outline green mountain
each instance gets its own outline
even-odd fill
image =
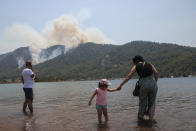
[[[132,58],[136,55],[140,55],[144,57],[148,61],[155,65],[159,71],[161,77],[168,77],[172,76],[176,77],[192,75],[196,75],[196,48],[192,47],[179,46],[174,44],[160,43],[141,41],[134,41],[121,45],[107,45],[91,43],[87,43],[81,44],[77,47],[70,50],[65,53],[58,56],[45,62],[39,64],[34,67],[38,77],[36,81],[47,81],[70,80],[91,80],[103,78],[121,78],[126,76],[129,72],[132,65]],[[18,73],[12,74],[8,72],[6,78],[10,78],[15,79],[19,78],[21,69],[17,69]],[[0,73],[2,72],[0,67]]]
[[[20,71],[19,67],[22,67],[25,62],[25,60],[27,60],[31,59],[31,55],[28,47],[22,47],[17,49],[12,52],[7,53],[2,55],[0,55],[0,81],[4,81],[5,80],[10,79],[14,80],[17,79],[18,75],[19,75]]]
[[[32,60],[32,56],[29,47],[21,47],[11,52],[4,54],[0,55],[0,82],[10,81],[17,81],[15,80],[20,79],[19,77],[21,74],[22,69],[20,68],[23,68],[26,60]],[[66,47],[62,45],[55,45],[45,49],[42,49],[39,55],[39,60],[42,62],[49,60],[58,56],[62,54],[64,54],[64,52],[66,49]]]
[[[152,63],[156,66],[160,73],[160,77],[168,77],[172,76],[176,77],[192,75],[196,75],[196,48],[191,47],[187,47],[171,44],[166,44],[162,43],[162,44],[151,42],[139,41],[135,41],[119,46],[109,45],[105,45],[90,43],[82,44],[76,48],[67,52],[65,55],[61,55],[51,60],[44,63],[40,64],[35,67],[39,76],[40,76],[38,80],[42,81],[55,80],[88,80],[104,78],[121,78],[126,76],[129,72],[132,65],[132,58],[136,55],[141,55],[148,61]]]
[[[74,48],[70,50],[65,54],[64,55],[60,55],[57,57],[44,63],[35,66],[35,70],[36,70],[40,77],[38,78],[40,81],[55,80],[71,80],[92,79],[96,79],[104,73],[100,71],[100,60],[108,53],[116,47],[117,46],[111,45],[105,45],[90,43],[80,44],[77,48]]]

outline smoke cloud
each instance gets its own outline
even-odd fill
[[[114,43],[114,41],[106,37],[105,36],[98,28],[89,28],[82,30],[79,26],[78,20],[73,16],[71,15],[64,15],[52,21],[51,24],[46,26],[42,31],[43,32],[37,32],[36,30],[29,26],[24,24],[14,24],[9,28],[5,31],[4,36],[6,42],[9,43],[18,44],[23,43],[27,44],[31,48],[30,49],[32,56],[34,65],[35,64],[42,62],[44,61],[39,59],[39,55],[42,49],[58,44],[63,45],[67,48],[70,48],[77,47],[79,44],[87,42],[92,42],[104,44],[110,44]],[[85,16],[89,16],[89,14]]]
[[[66,15],[54,20],[52,24],[45,28],[42,33],[43,37],[48,41],[46,42],[50,45],[59,44],[65,45],[69,47],[74,47],[81,43],[89,41],[88,40],[88,36],[83,32],[81,30],[78,26],[76,19],[74,19],[74,17],[70,15]]]
[[[20,69],[25,63],[25,62],[22,57],[17,57],[16,59],[18,62],[18,68]]]

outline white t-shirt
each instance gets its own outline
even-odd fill
[[[34,82],[34,78],[33,78],[30,76],[34,74],[31,69],[27,68],[25,68],[22,72],[22,76],[24,80],[24,84],[23,88],[33,88]]]

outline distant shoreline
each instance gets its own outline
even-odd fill
[[[44,81],[35,81],[36,83],[49,82],[68,82],[71,81],[69,82],[74,81],[95,81],[100,79],[74,79],[72,80],[58,80]],[[16,84],[19,83],[17,84],[21,83],[22,85],[22,82],[21,81],[17,81],[13,82],[4,80],[2,81],[0,81],[0,84]],[[175,77],[169,76],[171,77],[158,77],[161,78],[172,78],[170,79],[177,78],[192,78],[196,77],[196,76],[192,76],[182,77],[184,76],[179,77]],[[125,79],[123,78],[107,78],[110,80],[121,79]],[[134,77],[133,79],[139,79],[135,77]]]

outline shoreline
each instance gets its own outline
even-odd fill
[[[71,80],[58,80],[44,81],[37,81],[35,80],[36,83],[53,82],[67,82],[82,81],[95,81],[100,79],[73,79]],[[179,78],[195,78],[196,76],[192,76],[182,77],[184,76],[178,77],[174,77],[170,76],[172,77],[158,77],[161,78],[172,78],[170,79]],[[0,84],[16,84],[23,83],[21,81],[11,82],[7,81],[5,82],[0,82]],[[125,79],[123,78],[107,78],[110,80],[121,79]],[[137,77],[133,77],[132,79],[139,79]]]

